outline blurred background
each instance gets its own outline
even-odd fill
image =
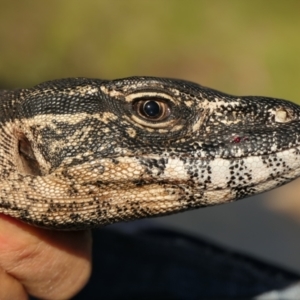
[[[262,95],[299,101],[300,61],[300,2],[296,0],[278,1],[263,1],[257,0],[247,1],[233,0],[229,1],[217,0],[210,1],[150,0],[97,0],[31,1],[0,0],[0,88],[28,87],[47,80],[74,76],[110,79],[138,75],[166,76],[194,81],[232,94],[249,95]],[[198,236],[203,236],[220,244],[290,269],[300,272],[300,198],[299,181],[285,187],[263,195],[223,206],[214,207],[151,220],[162,226],[166,226]],[[134,225],[143,226],[143,221],[137,221]]]

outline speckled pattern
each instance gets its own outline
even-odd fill
[[[38,226],[61,229],[79,229],[99,226],[116,222],[172,213],[185,210],[233,201],[277,187],[300,176],[300,134],[299,106],[288,101],[271,98],[250,96],[236,97],[186,81],[151,77],[132,77],[113,81],[81,78],[63,79],[43,83],[32,88],[0,92],[0,212],[7,214]],[[152,105],[159,113],[148,113],[145,103]]]

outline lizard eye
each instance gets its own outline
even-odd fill
[[[152,120],[153,121],[162,121],[168,118],[171,112],[171,110],[167,102],[163,100],[159,99],[139,99],[133,104],[133,108],[140,117]]]

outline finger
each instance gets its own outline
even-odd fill
[[[1,268],[0,269],[0,298],[3,300],[17,299],[22,300],[26,300],[28,299],[27,294],[22,285],[16,279],[12,277],[8,274]]]
[[[28,293],[38,298],[56,299],[69,298],[78,292],[86,283],[90,275],[91,269],[91,235],[89,231],[82,231],[64,232],[54,231],[33,227],[9,217],[2,215],[0,217],[0,266],[11,276],[20,282]]]

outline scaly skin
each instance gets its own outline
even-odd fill
[[[134,77],[111,81],[81,78],[65,79],[42,83],[32,88],[13,91],[1,91],[0,96],[0,212],[39,226],[60,229],[83,229],[121,221],[168,214],[191,209],[233,201],[277,187],[292,180],[300,175],[300,133],[299,106],[284,100],[262,97],[235,97],[187,81],[148,77]]]

